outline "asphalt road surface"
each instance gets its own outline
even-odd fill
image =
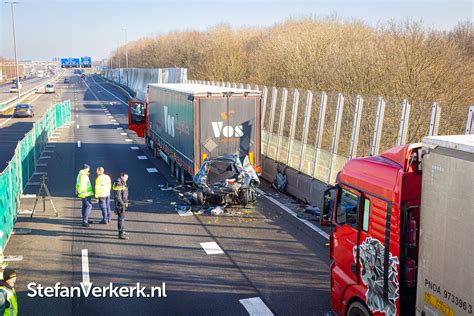
[[[309,228],[264,196],[259,197],[255,205],[244,210],[236,208],[233,216],[178,215],[172,204],[179,201],[174,192],[163,190],[159,186],[174,182],[164,162],[153,157],[153,153],[145,148],[143,140],[127,129],[126,98],[120,90],[96,76],[89,76],[84,81],[75,75],[60,97],[72,99],[73,121],[68,127],[59,130],[43,155],[37,171],[47,173],[47,183],[60,217],[55,217],[50,203],[46,203],[46,213],[39,212],[32,218],[28,215],[20,215],[16,225],[17,233],[9,240],[6,255],[24,255],[23,261],[10,265],[18,270],[17,289],[21,315],[248,315],[252,313],[259,315],[324,315],[330,310],[329,295],[329,259],[324,237]],[[81,227],[81,202],[73,196],[77,173],[85,162],[91,166],[91,181],[95,180],[95,169],[100,165],[115,179],[122,170],[129,173],[130,207],[126,215],[125,228],[130,234],[130,240],[118,240],[116,215],[108,225],[100,225],[101,215],[96,203],[92,213],[93,226],[86,228]],[[119,298],[108,294],[104,297],[30,297],[34,283],[52,287],[59,282],[65,287],[78,286],[89,281],[96,287],[135,286],[139,282],[151,294],[150,287],[161,287],[165,283],[166,297],[141,297]],[[34,194],[38,192],[39,174],[30,179],[25,194]],[[215,254],[207,254],[201,243],[217,243]],[[32,209],[33,199],[23,198],[21,209]]]
[[[37,86],[46,81],[51,79],[50,77],[46,77],[38,78],[40,77],[36,77],[32,78],[29,78],[21,82],[22,86],[21,87],[21,92],[25,92]],[[10,83],[1,84],[0,87],[0,104],[16,96],[16,93],[10,93],[10,88],[15,85],[10,82]]]
[[[20,103],[29,103],[33,105],[35,116],[32,118],[12,118],[13,108],[3,112],[0,112],[0,171],[4,169],[12,156],[19,140],[23,138],[25,134],[31,130],[34,122],[38,121],[47,110],[49,108],[57,102],[64,100],[68,97],[62,92],[66,92],[68,85],[62,84],[62,79],[56,81],[55,83],[56,93],[44,94],[43,92],[32,95]],[[34,85],[38,85],[37,81]]]

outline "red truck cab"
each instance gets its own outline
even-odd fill
[[[336,187],[330,188],[335,203],[324,202],[322,217],[332,218],[333,228],[329,245],[332,262],[330,269],[332,309],[340,315],[413,315],[415,310],[416,292],[416,269],[418,261],[418,249],[419,215],[421,196],[421,167],[420,163],[421,145],[416,144],[408,146],[401,146],[390,149],[379,156],[351,159],[338,175]],[[331,194],[325,194],[325,199],[329,198]]]
[[[146,102],[138,100],[129,100],[128,103],[128,129],[132,130],[136,132],[137,136],[144,138],[147,126],[147,111]]]

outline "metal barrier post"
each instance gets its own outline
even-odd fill
[[[350,147],[349,154],[349,159],[351,159],[357,156],[357,152],[359,136],[360,132],[360,126],[363,108],[363,104],[364,102],[363,98],[359,95],[357,95],[356,98],[356,102],[352,130]]]
[[[309,90],[307,91],[306,102],[304,120],[303,126],[302,139],[301,141],[302,145],[300,153],[300,160],[298,170],[301,171],[303,165],[305,150],[305,144],[307,143],[309,126],[311,116],[312,104],[313,93]]]
[[[378,97],[378,104],[376,118],[373,136],[373,140],[371,148],[371,155],[374,156],[378,154],[379,153],[380,143],[382,132],[383,122],[384,118],[385,102],[382,97]]]
[[[468,117],[466,127],[465,134],[474,134],[474,129],[473,125],[474,121],[474,106],[470,106],[469,110],[468,111]]]
[[[429,131],[428,135],[431,136],[437,136],[438,134],[439,124],[440,120],[441,108],[438,103],[434,102],[433,102],[432,106],[432,110],[430,122]]]
[[[276,106],[277,98],[278,91],[276,87],[272,87],[272,95],[270,109],[270,119],[268,127],[267,142],[267,147],[266,154],[269,158],[269,154],[268,149],[269,151],[270,136],[273,131],[273,127],[274,123]]]
[[[318,156],[318,148],[320,147],[322,140],[322,133],[324,129],[325,119],[327,104],[327,95],[325,92],[321,92],[320,107],[319,115],[317,125],[316,133],[316,137],[314,149],[313,164],[313,168],[312,172],[313,178],[315,178]]]
[[[406,144],[406,140],[408,132],[409,118],[410,116],[411,106],[407,99],[404,99],[402,106],[402,113],[400,121],[400,126],[398,135],[397,140],[397,146],[404,145]]]
[[[267,100],[268,90],[266,86],[265,85],[262,89],[261,108],[261,126],[263,129],[265,118],[266,112],[266,108]],[[258,90],[258,86],[257,87],[256,85],[255,90]]]
[[[336,113],[333,130],[333,137],[330,154],[328,168],[328,174],[327,183],[330,183],[332,168],[333,157],[338,151],[338,145],[340,136],[340,132],[342,120],[342,116],[344,105],[344,99],[343,95],[339,92],[337,102]]]
[[[290,163],[291,156],[291,152],[294,140],[296,129],[296,124],[298,111],[299,103],[299,91],[296,89],[294,89],[293,98],[292,109],[292,113],[290,127],[289,139],[288,150],[287,161],[286,165],[289,165]]]
[[[279,123],[278,134],[278,139],[276,155],[276,161],[278,161],[282,138],[283,136],[284,125],[286,113],[286,109],[288,94],[288,90],[285,88],[283,88],[282,93],[282,97],[280,111]]]

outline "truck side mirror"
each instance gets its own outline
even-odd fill
[[[338,190],[338,186],[332,186],[330,187],[324,191],[323,198],[323,203],[321,212],[319,220],[320,221],[320,225],[325,225],[332,224],[332,216],[334,208],[336,193],[337,188]]]

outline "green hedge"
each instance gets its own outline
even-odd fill
[[[56,129],[70,121],[71,115],[70,101],[68,100],[62,103],[58,103],[49,109],[39,121],[34,124],[32,128],[17,145],[14,155],[6,168],[0,174],[0,253],[2,252],[11,233],[17,218],[17,210],[20,204],[20,197],[26,185],[33,174],[37,163],[41,154],[45,147],[48,139]]]

